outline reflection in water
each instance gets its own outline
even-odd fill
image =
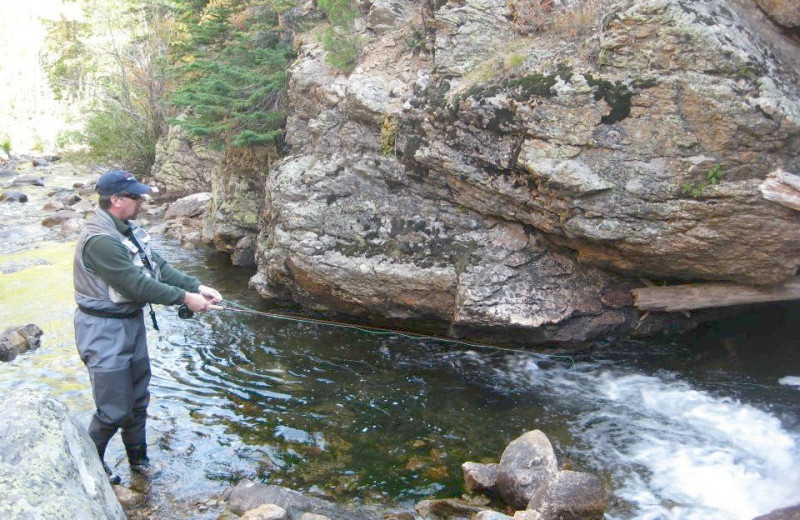
[[[152,489],[151,504],[175,510],[175,518],[202,518],[193,508],[170,503],[203,499],[242,478],[257,479],[348,501],[409,506],[414,500],[461,495],[461,462],[498,460],[505,444],[526,431],[539,428],[549,435],[563,464],[600,475],[614,490],[609,519],[745,519],[798,501],[800,452],[799,392],[790,378],[800,378],[800,360],[794,347],[800,315],[798,307],[788,305],[752,315],[759,328],[739,321],[716,325],[691,339],[599,345],[595,353],[574,360],[542,355],[463,348],[437,343],[236,314],[212,313],[180,321],[173,309],[159,309],[161,332],[149,331],[154,373],[149,428],[153,456],[165,464]],[[0,390],[24,384],[46,386],[69,403],[85,425],[91,413],[90,390],[70,337],[60,336],[34,355],[25,356],[0,369]],[[251,270],[226,267],[222,254],[183,251],[164,243],[161,248],[174,263],[221,290],[229,300],[251,308],[264,304],[246,287]],[[122,447],[116,438],[108,457],[127,478]]]

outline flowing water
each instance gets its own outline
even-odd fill
[[[497,462],[506,444],[526,431],[539,428],[551,438],[562,465],[598,474],[613,492],[607,519],[748,519],[776,508],[800,503],[800,304],[755,308],[742,318],[709,326],[689,337],[653,341],[599,344],[590,356],[567,357],[470,347],[248,315],[216,312],[181,321],[173,309],[158,308],[160,332],[148,331],[154,373],[148,430],[152,455],[163,467],[152,483],[148,499],[154,518],[215,518],[216,513],[199,513],[194,504],[245,478],[280,484],[333,499],[408,511],[423,498],[459,496],[463,492],[460,466],[463,461]],[[92,413],[91,392],[72,340],[70,263],[73,243],[42,241],[37,248],[0,254],[0,321],[11,326],[36,321],[45,331],[42,348],[0,366],[0,393],[15,388],[45,388],[68,405],[80,423],[87,424]],[[158,247],[175,265],[219,289],[231,302],[260,310],[270,310],[246,287],[253,270],[226,266],[225,256],[207,250],[185,251],[161,239]],[[129,482],[122,446],[115,437],[107,458]]]

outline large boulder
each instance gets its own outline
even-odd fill
[[[21,520],[35,518],[63,518],[93,520],[126,519],[125,515],[111,487],[97,455],[96,448],[83,429],[76,424],[63,404],[41,392],[24,389],[10,392],[0,400],[0,477],[4,496],[0,502],[0,517],[10,520]]]
[[[538,429],[526,433],[511,442],[503,452],[498,468],[497,477],[497,489],[500,495],[506,503],[517,510],[526,509],[530,501],[542,490],[546,490],[551,480],[556,474],[558,470],[556,457],[551,444],[546,435]]]
[[[522,343],[577,341],[675,324],[654,315],[643,328],[629,294],[644,278],[673,281],[724,280],[747,284],[772,284],[789,280],[800,266],[800,224],[795,211],[764,199],[757,187],[777,167],[800,172],[800,67],[797,42],[776,28],[751,2],[658,0],[589,2],[553,2],[544,25],[528,31],[520,11],[527,3],[496,0],[426,3],[393,1],[389,17],[384,3],[370,3],[363,18],[381,26],[375,33],[365,27],[361,62],[349,76],[328,67],[321,44],[311,37],[298,42],[298,57],[290,69],[286,143],[291,153],[269,170],[256,253],[258,271],[251,284],[266,297],[285,292],[309,307],[375,317],[437,319],[463,330],[514,329]],[[238,225],[215,243],[232,249],[243,236]],[[243,179],[223,178],[226,186],[251,186],[252,170]],[[412,51],[406,45],[412,27],[424,41]],[[213,212],[222,229],[228,214]]]
[[[37,349],[40,345],[43,332],[36,324],[29,324],[24,326],[6,329],[0,336],[0,361],[11,361],[19,355],[28,351]]]

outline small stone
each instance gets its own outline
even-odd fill
[[[25,194],[20,192],[16,192],[10,191],[12,192],[7,192],[0,194],[0,201],[5,202],[15,202],[24,203],[28,201],[28,196]]]
[[[324,515],[314,513],[306,512],[300,517],[300,520],[331,520],[330,518]]]
[[[248,511],[242,516],[242,520],[284,520],[287,518],[287,514],[286,510],[274,504],[263,504],[254,509]]]
[[[133,508],[143,503],[145,499],[145,495],[131,489],[121,486],[113,486],[113,489],[116,496],[121,505],[126,508]]]

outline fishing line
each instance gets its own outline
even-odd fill
[[[469,347],[479,349],[484,349],[545,357],[555,359],[569,360],[574,370],[577,362],[570,356],[566,355],[541,354],[525,350],[471,342],[440,336],[420,334],[412,332],[373,326],[352,324],[338,321],[294,316],[287,314],[259,311],[224,299],[220,303],[225,305],[209,305],[212,310],[225,311],[299,323],[320,325],[346,329],[372,335],[395,336],[411,340],[431,340],[446,344]],[[178,313],[181,318],[189,318],[194,314],[187,307],[181,306]]]

